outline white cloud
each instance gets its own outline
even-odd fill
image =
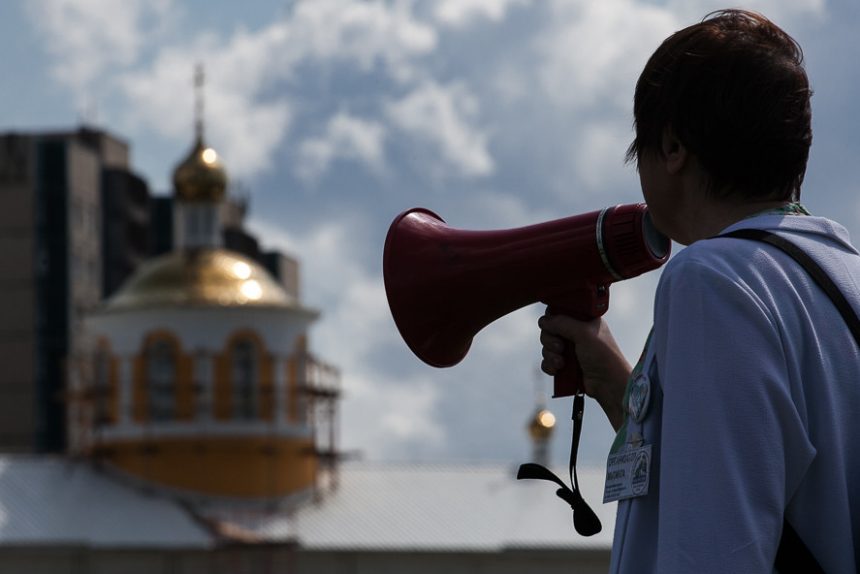
[[[127,0],[120,2],[109,0],[36,0],[26,3],[30,16],[42,33],[49,51],[54,57],[53,74],[62,83],[70,87],[78,99],[83,100],[88,97],[87,91],[93,88],[91,84],[98,76],[112,66],[126,66],[134,64],[148,35],[159,29],[172,7],[172,0]]]
[[[382,62],[393,77],[405,80],[413,77],[411,59],[428,53],[436,49],[437,35],[433,28],[415,19],[409,3],[399,2],[393,4],[381,1],[357,2],[350,0],[306,0],[297,4],[290,20],[289,47],[294,50],[296,59],[304,57],[319,60],[345,60],[356,63],[362,71],[367,71],[378,62]]]
[[[623,110],[628,109],[637,76],[650,55],[663,39],[679,27],[679,22],[670,10],[653,5],[629,0],[613,0],[604,2],[555,0],[552,6],[552,26],[538,39],[538,51],[542,60],[539,64],[540,83],[547,97],[558,105],[578,109],[609,104]]]
[[[470,124],[478,112],[478,101],[466,87],[461,84],[442,85],[429,81],[416,88],[403,98],[388,105],[388,116],[395,126],[404,132],[435,147],[449,166],[466,176],[486,176],[494,171],[494,162],[487,148],[487,134]]]
[[[583,124],[571,138],[571,156],[575,173],[576,191],[589,193],[602,191],[608,188],[615,188],[629,180],[629,175],[624,166],[624,158],[625,152],[632,138],[632,132],[629,122],[616,120],[583,122]],[[562,194],[570,194],[572,189],[568,188],[560,190]]]
[[[559,143],[570,162],[548,173],[550,186],[561,197],[597,193],[637,185],[623,165],[624,153],[632,138],[632,99],[636,81],[647,60],[665,38],[676,31],[699,21],[710,12],[726,6],[718,0],[671,0],[661,3],[643,2],[639,0],[609,0],[602,2],[583,0],[555,0],[547,6],[549,16],[544,33],[537,35],[534,47],[538,58],[533,83],[540,88],[536,96],[552,105],[548,113],[555,117],[564,112],[568,125],[574,126]],[[754,0],[746,4],[749,9],[759,10],[787,29],[802,17],[824,14],[823,0]],[[533,77],[528,70],[503,68],[497,73],[496,84],[504,96],[515,102]]]
[[[339,62],[349,63],[368,73],[376,63],[382,63],[390,76],[398,81],[412,74],[411,59],[434,49],[436,40],[433,29],[416,21],[405,7],[378,2],[353,2],[346,0],[316,0],[298,3],[290,15],[255,32],[239,29],[226,43],[211,35],[198,35],[190,45],[182,43],[162,49],[148,68],[131,70],[119,77],[117,84],[137,114],[138,127],[145,126],[172,140],[189,140],[192,118],[191,72],[196,62],[204,62],[207,71],[206,116],[218,120],[207,122],[210,143],[219,149],[232,175],[249,178],[271,167],[277,146],[286,137],[293,115],[292,105],[288,95],[281,90],[272,95],[272,89],[285,79],[301,83],[302,78],[294,78],[295,67],[304,61],[326,69]],[[362,125],[371,131],[361,136],[358,124],[347,117],[336,117],[329,133],[336,141],[310,143],[305,150],[315,162],[308,173],[325,168],[327,161],[345,154],[372,162],[382,136],[370,121]]]
[[[358,161],[374,171],[382,169],[384,161],[384,151],[385,127],[377,121],[362,119],[341,111],[330,119],[323,134],[317,137],[309,138],[300,145],[298,161],[296,167],[297,174],[304,180],[311,182],[316,180],[329,169],[330,165],[336,160],[341,159]]]
[[[97,83],[99,100],[110,99],[112,89],[126,102],[116,124],[128,131],[148,130],[167,140],[184,144],[191,140],[193,98],[190,85],[194,64],[203,62],[207,71],[206,104],[208,142],[220,151],[231,175],[249,179],[272,167],[277,146],[286,138],[294,117],[292,95],[283,89],[285,82],[302,87],[306,77],[296,75],[298,65],[307,64],[330,73],[340,64],[370,75],[380,70],[395,83],[408,83],[421,76],[419,60],[436,48],[436,29],[415,19],[409,2],[333,0],[300,0],[285,16],[253,32],[240,27],[226,40],[200,29],[177,30],[178,38],[162,38],[160,44],[145,44],[154,40],[146,35],[159,20],[182,13],[169,0],[114,2],[107,0],[43,0],[31,10],[56,60],[56,75],[87,103]],[[341,156],[372,163],[381,158],[381,131],[372,121],[365,121],[363,135],[348,118],[338,117],[330,127],[329,140],[312,142],[304,150],[314,161],[307,173],[325,169],[327,162]],[[137,61],[144,47],[155,53],[149,62]]]
[[[447,25],[455,27],[464,27],[480,19],[485,19],[495,22],[503,20],[510,8],[516,6],[524,6],[529,4],[531,0],[442,0],[436,4],[434,14],[437,20]]]
[[[424,451],[437,449],[442,446],[446,434],[444,428],[434,417],[440,394],[440,385],[431,377],[408,377],[396,380],[387,379],[376,373],[362,373],[354,371],[348,375],[349,379],[342,405],[343,427],[350,429],[343,437],[343,449],[347,451],[358,450],[370,459],[402,459],[414,457],[418,445]]]

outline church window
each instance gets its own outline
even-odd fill
[[[149,410],[150,420],[157,421],[172,420],[175,415],[175,396],[177,365],[177,359],[174,347],[169,341],[159,340],[154,342],[148,347],[146,360],[149,395]]]
[[[232,348],[232,389],[233,419],[248,420],[257,418],[259,401],[258,392],[258,367],[257,348],[253,341],[244,339],[237,342]]]

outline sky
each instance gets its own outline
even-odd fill
[[[477,230],[512,228],[641,200],[636,169],[623,161],[632,133],[632,92],[642,65],[665,37],[726,4],[707,0],[301,0],[290,1],[164,0],[20,0],[0,3],[0,130],[74,129],[82,124],[103,128],[130,143],[133,167],[157,193],[169,193],[172,170],[193,140],[193,71],[196,62],[205,65],[205,136],[226,163],[233,191],[251,197],[248,225],[266,247],[291,253],[301,261],[303,302],[323,313],[309,335],[313,352],[342,369],[341,449],[369,460],[521,463],[531,459],[526,423],[541,400],[560,421],[551,444],[552,462],[564,465],[570,443],[569,399],[550,399],[551,379],[540,374],[539,304],[524,308],[494,322],[478,334],[467,357],[457,366],[435,370],[413,356],[398,334],[387,305],[382,276],[382,248],[389,225],[400,212],[418,206],[432,209],[452,227]],[[813,89],[814,141],[802,199],[811,212],[841,221],[856,238],[860,232],[860,139],[858,135],[860,3],[855,0],[754,0],[742,5],[766,14],[801,43]],[[635,362],[649,329],[658,271],[612,286],[608,321],[630,362]],[[596,403],[588,400],[580,456],[582,464],[602,465],[614,434]]]

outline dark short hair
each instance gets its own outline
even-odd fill
[[[663,130],[669,127],[698,160],[708,175],[710,190],[719,195],[736,193],[748,198],[798,199],[812,140],[810,99],[812,94],[804,67],[802,50],[794,39],[762,15],[742,10],[724,10],[709,14],[703,21],[679,31],[665,40],[648,61],[636,85],[634,100],[635,139],[627,151],[627,160],[635,162],[645,153],[660,152]]]

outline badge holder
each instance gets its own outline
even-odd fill
[[[584,407],[584,395],[580,393],[574,396],[572,414],[573,428],[569,467],[572,489],[565,484],[558,476],[544,466],[534,463],[527,463],[520,465],[516,479],[534,479],[551,481],[561,486],[555,493],[572,507],[573,514],[573,522],[576,532],[583,536],[591,536],[601,531],[602,527],[599,519],[583,498],[580,492],[576,470],[577,455],[581,432]]]

